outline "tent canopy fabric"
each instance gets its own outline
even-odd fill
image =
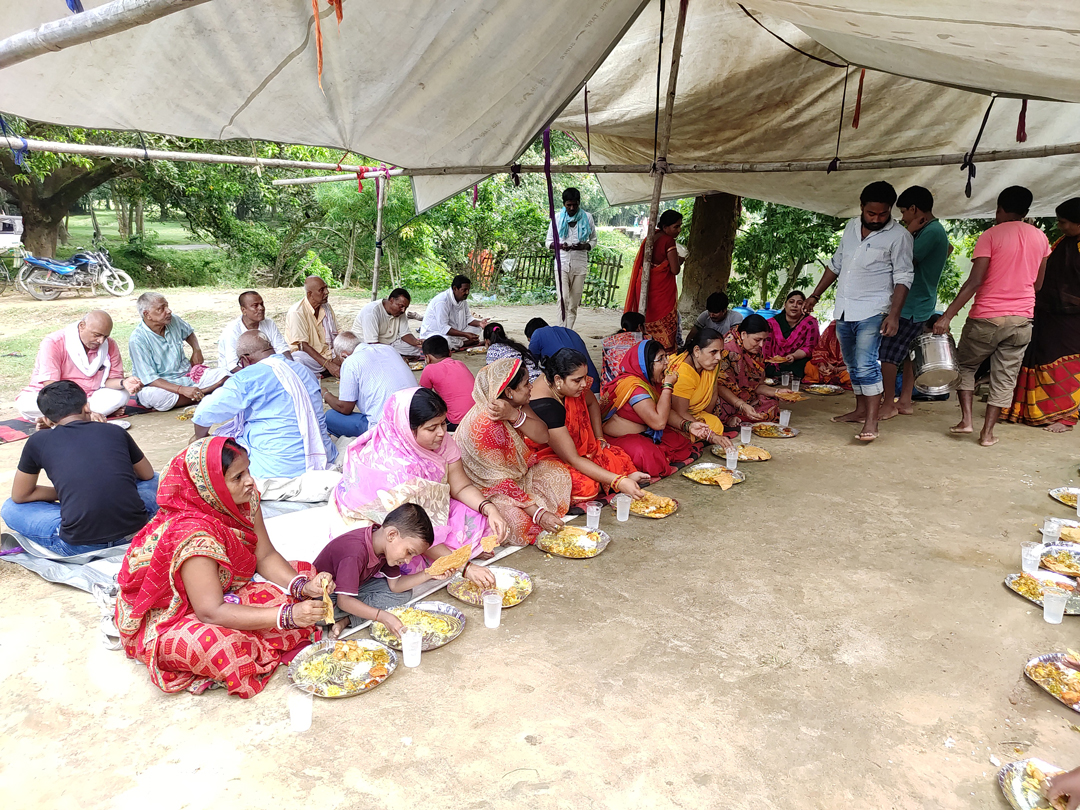
[[[329,5],[320,3],[325,61],[321,92],[317,80],[314,21],[309,0],[264,0],[256,5],[214,0],[135,29],[25,61],[2,71],[0,110],[28,118],[75,126],[148,131],[212,139],[247,138],[333,147],[408,168],[512,163],[550,121],[585,140],[581,85],[588,79],[593,163],[648,163],[653,158],[659,0],[529,3],[518,0],[347,0],[340,28]],[[903,5],[876,0],[751,0],[747,7],[769,29],[799,48],[829,60],[852,62],[839,155],[842,160],[962,153],[971,147],[992,92],[999,92],[979,150],[1014,148],[1021,97],[1029,97],[1026,146],[1080,141],[1080,41],[1074,0],[1047,0],[1026,4],[996,0],[908,0]],[[668,162],[693,163],[829,160],[835,153],[845,71],[808,58],[775,39],[731,0],[690,0]],[[935,192],[939,216],[991,215],[998,190],[1009,184],[1026,184],[1036,195],[1035,213],[1048,214],[1059,200],[1075,195],[1080,156],[979,164],[971,200],[962,193],[966,176],[958,167],[866,171],[670,175],[663,184],[668,198],[720,190],[843,216],[855,211],[860,188],[872,179],[888,179],[899,188],[918,182]],[[8,4],[0,18],[0,37],[20,32],[65,15],[63,0]],[[430,207],[482,178],[468,176],[414,177],[418,211]],[[653,181],[645,175],[605,175],[600,180],[612,204],[648,199]],[[867,67],[860,128],[851,128],[860,67]],[[665,87],[676,3],[668,11],[662,81]]]
[[[757,0],[753,4],[822,30],[840,24],[853,33],[829,39],[841,52],[839,59],[793,25],[746,6],[770,30],[801,49],[829,61],[876,65],[890,73],[866,70],[859,129],[851,128],[860,69],[850,68],[839,155],[844,160],[964,153],[971,148],[991,96],[943,85],[980,83],[978,89],[1071,97],[1080,91],[1080,73],[1064,64],[1080,65],[1080,37],[1065,28],[1070,2],[1045,2],[1021,20],[1021,6],[1009,5],[1012,22],[996,24],[992,15],[1007,8],[1000,2],[835,2],[827,6],[812,3]],[[845,72],[801,55],[763,30],[732,1],[691,2],[688,10],[668,162],[699,163],[829,160],[835,155]],[[1080,192],[1080,155],[977,164],[977,170],[971,200],[963,194],[967,173],[954,166],[877,171],[716,174],[671,174],[664,179],[664,197],[673,198],[722,191],[844,217],[857,212],[860,188],[873,180],[888,179],[899,191],[912,184],[924,185],[936,195],[935,213],[944,217],[993,216],[998,191],[1011,184],[1025,185],[1036,195],[1035,214],[1051,214],[1056,204]],[[589,82],[591,159],[595,163],[651,163],[656,95],[658,2],[647,8]],[[1027,114],[1027,143],[1015,142],[1021,100],[997,98],[978,151],[1080,141],[1080,105],[1031,100]],[[653,179],[638,175],[605,175],[598,178],[612,205],[649,199]],[[554,124],[585,142],[584,102],[580,93]],[[934,84],[893,74],[926,73],[927,64],[938,65]],[[965,41],[938,37],[940,31],[965,31]],[[675,20],[668,14],[664,41],[669,42]],[[1054,55],[1043,64],[1038,55],[1048,52]],[[877,39],[879,29],[894,38]],[[1071,33],[1071,42],[1062,41],[1062,32]],[[662,76],[666,88],[667,57]]]

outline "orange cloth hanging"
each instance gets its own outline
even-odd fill
[[[318,0],[311,0],[315,27],[316,37],[317,62],[318,82],[320,89],[322,89],[321,78],[323,67],[322,35],[318,4]]]
[[[859,126],[861,114],[861,107],[863,92],[865,73],[866,71],[864,67],[860,73],[855,109],[852,121],[852,127],[857,129]]]

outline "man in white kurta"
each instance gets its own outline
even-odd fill
[[[267,338],[276,353],[293,360],[286,339],[272,319],[266,318],[265,305],[262,296],[255,291],[249,290],[240,294],[239,301],[241,316],[225,325],[218,342],[218,367],[235,371],[238,367],[238,356],[236,348],[240,335],[246,331],[257,330]]]
[[[458,275],[453,279],[451,288],[435,296],[428,305],[423,318],[420,334],[421,341],[436,334],[446,337],[452,352],[478,344],[483,328],[488,323],[487,319],[472,319],[468,299],[472,281],[464,275]]]
[[[407,309],[412,299],[407,290],[399,287],[390,293],[386,299],[373,301],[363,307],[354,320],[351,331],[362,339],[362,343],[391,345],[401,356],[412,358],[422,358],[422,343],[409,327]]]

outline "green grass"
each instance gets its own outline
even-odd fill
[[[174,221],[158,222],[156,215],[144,215],[144,227],[145,231],[154,233],[157,243],[162,246],[188,244],[200,241],[194,237],[182,221]],[[68,219],[69,245],[90,247],[94,229],[90,215],[74,215]],[[115,211],[94,209],[103,235],[106,239],[118,239],[119,235]]]

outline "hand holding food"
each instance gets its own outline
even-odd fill
[[[295,624],[299,627],[309,627],[320,623],[324,623],[324,606],[322,600],[306,600],[294,604],[292,610],[292,618]]]
[[[399,618],[388,610],[380,610],[376,620],[384,625],[396,636],[400,638],[404,625]]]
[[[1047,777],[1048,787],[1045,795],[1052,807],[1068,810],[1077,810],[1080,806],[1080,768],[1076,768],[1070,771]]]
[[[679,376],[677,372],[673,371],[669,368],[666,372],[663,381],[663,385],[673,385],[678,382]]]
[[[426,569],[426,573],[433,578],[446,578],[441,575],[452,573],[461,567],[469,561],[471,553],[471,546],[467,545],[463,545],[451,553],[439,557]]]
[[[336,589],[336,584],[333,579],[332,574],[328,572],[319,572],[304,585],[303,596],[314,599],[321,598],[324,592],[324,582],[326,592],[333,593]]]
[[[496,580],[494,576],[486,567],[475,565],[469,565],[464,574],[464,579],[474,583],[483,589],[494,588],[496,585]]]

